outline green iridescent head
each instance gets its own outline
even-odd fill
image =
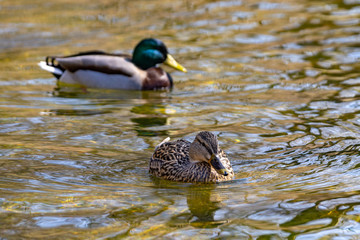
[[[144,39],[139,43],[138,43],[133,52],[132,61],[135,65],[144,70],[149,69],[147,68],[155,67],[157,64],[164,63],[176,69],[181,71],[186,72],[186,69],[175,61],[175,60],[168,52],[166,47],[164,43],[158,39],[148,38],[149,39]]]

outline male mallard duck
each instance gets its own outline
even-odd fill
[[[74,86],[94,88],[119,89],[146,90],[166,88],[172,88],[172,82],[171,76],[158,66],[157,68],[157,64],[164,63],[180,71],[186,72],[185,68],[176,62],[174,58],[169,54],[165,45],[162,41],[155,39],[150,38],[142,40],[135,48],[132,57],[124,54],[111,54],[100,51],[95,51],[85,52],[69,56],[59,57],[47,57],[45,62],[43,61],[38,64],[41,68],[54,74],[59,80],[60,85],[63,83]]]
[[[233,179],[234,173],[231,164],[224,151],[219,148],[217,137],[209,131],[202,131],[204,132],[199,132],[192,143],[182,139],[170,142],[168,138],[166,139],[155,148],[155,151],[150,160],[149,167],[149,172],[157,177],[169,180],[188,182],[219,182]]]

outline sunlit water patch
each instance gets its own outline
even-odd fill
[[[206,1],[140,1],[70,2],[61,0],[52,3],[12,1],[0,1],[1,36],[0,51],[0,185],[0,236],[5,239],[140,239],[153,238],[176,239],[355,239],[360,233],[359,217],[360,115],[359,36],[359,2],[351,0],[337,1]],[[171,72],[175,82],[173,90],[144,92],[83,89],[58,89],[55,78],[39,69],[36,63],[48,55],[63,55],[94,49],[130,53],[138,40],[151,36],[163,40],[177,60],[188,69],[189,73]],[[235,173],[234,181],[212,185],[176,183],[155,179],[148,174],[148,161],[156,145],[168,136],[172,139],[183,138],[191,141],[199,130],[209,130],[218,136],[220,145],[230,157]]]

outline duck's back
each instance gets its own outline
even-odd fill
[[[60,76],[60,82],[71,84],[78,84],[90,88],[113,89],[126,89],[141,90],[143,86],[143,82],[146,78],[147,74],[146,72],[138,68],[127,58],[121,56],[106,54],[101,55],[81,55],[69,57],[61,57],[55,58],[61,68],[67,70]]]
[[[182,168],[190,163],[189,156],[189,150],[190,142],[185,140],[181,139],[179,140],[170,142],[166,142],[157,147],[156,151],[155,151],[150,160],[149,168],[149,172],[154,175],[158,177],[163,177],[168,175],[172,175],[181,170]]]

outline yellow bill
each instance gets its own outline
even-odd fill
[[[167,57],[164,63],[165,64],[171,67],[173,67],[173,68],[183,72],[187,72],[186,68],[181,65],[169,54],[167,54]]]

